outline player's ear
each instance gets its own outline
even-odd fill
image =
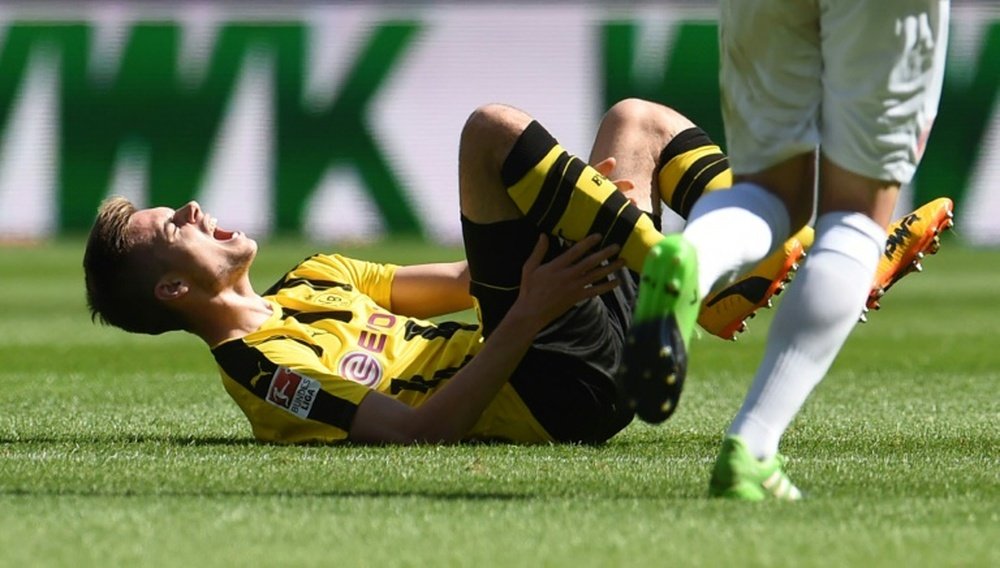
[[[162,277],[157,283],[154,290],[154,294],[157,299],[163,301],[170,301],[179,299],[188,293],[190,289],[189,285],[184,279],[173,274],[169,274]]]

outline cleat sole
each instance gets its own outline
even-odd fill
[[[635,340],[627,344],[624,357],[630,364],[621,368],[619,380],[628,406],[634,410],[639,418],[649,423],[659,423],[668,419],[676,409],[682,392],[686,376],[687,354],[675,317],[669,316],[663,320],[634,323],[629,331]],[[636,369],[643,369],[637,375]]]
[[[641,282],[632,323],[629,329],[623,358],[627,365],[623,365],[616,376],[619,391],[625,402],[643,421],[658,423],[667,419],[676,410],[686,377],[687,355],[687,342],[691,336],[700,305],[697,292],[697,261],[693,247],[676,234],[675,238],[667,237],[651,250],[644,264]]]

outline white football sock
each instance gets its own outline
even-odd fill
[[[703,299],[716,287],[730,283],[733,279],[751,268],[787,239],[789,231],[789,220],[787,211],[782,201],[771,193],[754,184],[744,182],[734,185],[730,190],[711,192],[702,197],[695,203],[682,236],[694,246],[697,253],[699,273],[699,293]]]
[[[813,389],[825,375],[857,320],[865,304],[886,239],[886,231],[863,213],[834,212],[822,215],[817,221],[815,244],[779,305],[770,329],[765,355],[742,407],[728,432],[743,438],[752,454],[761,459],[769,458],[775,454],[782,435]]]

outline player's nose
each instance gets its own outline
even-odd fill
[[[175,222],[178,224],[195,222],[198,218],[201,212],[200,206],[196,201],[192,200],[177,210],[175,214]]]

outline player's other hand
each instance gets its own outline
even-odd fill
[[[519,297],[512,309],[524,316],[534,319],[539,326],[544,326],[582,300],[602,294],[616,288],[618,280],[607,278],[625,265],[621,258],[606,263],[621,250],[616,244],[596,250],[591,250],[601,242],[601,236],[594,234],[583,239],[549,262],[542,264],[550,239],[545,235],[541,235],[532,253],[523,266]]]
[[[612,181],[619,191],[623,193],[635,206],[641,206],[640,198],[635,194],[636,190],[636,185],[632,180],[624,178],[614,179],[610,179],[617,165],[617,160],[613,157],[608,157],[593,165],[594,168],[598,173]]]
[[[614,179],[610,179],[617,165],[617,160],[613,157],[609,157],[593,165],[594,169],[600,174],[611,181],[619,190],[627,194],[636,188],[635,184],[632,180],[624,178]]]

